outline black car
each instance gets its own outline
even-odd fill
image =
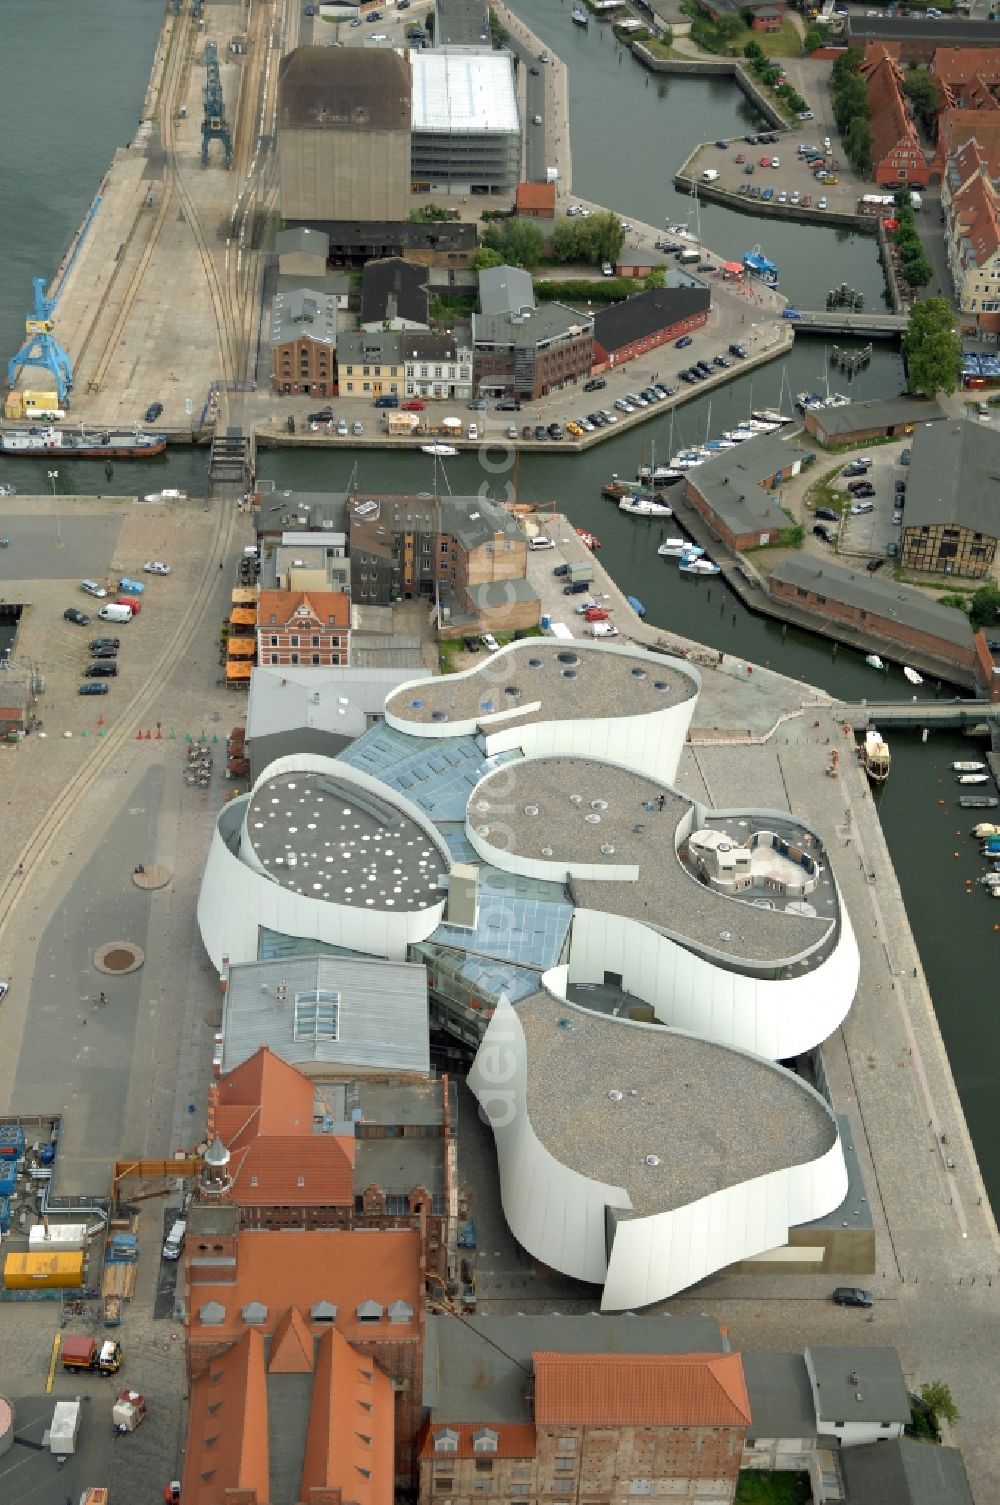
[[[904,466],[909,466],[911,462],[911,452],[909,448],[905,448],[901,451],[900,456],[899,463]]]
[[[713,359],[713,364],[720,369],[729,369],[732,363],[725,357],[721,355],[716,355]]]
[[[529,73],[533,76],[540,76],[540,70],[537,65],[531,65],[529,69]]]
[[[730,354],[738,358],[742,359],[747,357],[748,352],[743,346],[737,343],[731,343],[728,348]]]
[[[103,636],[90,641],[89,646],[91,653],[101,649],[111,648],[117,650],[120,646],[120,639],[117,637]]]
[[[883,567],[885,560],[881,557],[874,557],[868,561],[866,568],[871,573],[875,573]]]
[[[607,384],[604,378],[599,377],[592,378],[583,384],[583,391],[595,391],[604,389]]]
[[[77,625],[84,626],[89,625],[91,619],[87,614],[74,607],[70,607],[65,610],[63,614],[65,619]]]
[[[869,1308],[874,1305],[874,1298],[871,1292],[861,1288],[851,1287],[837,1287],[833,1292],[833,1300],[837,1305]]]
[[[474,411],[483,411],[488,409],[488,403],[486,399],[481,398],[472,400],[467,403],[467,409]]]
[[[108,685],[103,682],[89,682],[79,686],[78,694],[82,696],[107,695],[108,691]]]
[[[662,388],[665,396],[670,397],[676,395],[678,390],[676,387],[668,385]]]
[[[332,408],[326,407],[312,413],[307,416],[307,421],[319,423],[328,422],[332,421],[334,416]]]
[[[90,655],[92,660],[99,661],[117,660],[118,653],[118,649],[113,647],[99,647],[90,649]]]
[[[832,544],[835,540],[835,536],[830,529],[823,525],[818,523],[812,529],[813,534],[828,544]]]
[[[675,341],[675,347],[679,349],[687,348],[692,345],[693,341],[692,337],[688,335],[685,335]]]
[[[842,472],[843,477],[855,477],[867,475],[868,466],[863,463],[852,462],[846,466]]]
[[[557,441],[563,439],[563,430],[557,422],[553,422],[548,425],[547,435],[552,441]]]
[[[757,134],[751,133],[747,133],[744,138],[746,143],[753,145],[757,144],[759,138]]]
[[[568,596],[589,592],[591,588],[591,583],[587,581],[575,581],[563,587],[563,594]]]
[[[894,484],[894,490],[897,495],[902,495],[906,493],[907,487],[906,481],[902,480],[897,480]]]
[[[548,438],[548,431],[544,425],[538,424],[534,430],[534,437],[536,441],[543,441]]]
[[[875,496],[875,488],[871,483],[862,480],[849,482],[848,489],[852,496],[865,498]]]
[[[588,421],[592,423],[595,428],[602,428],[607,425],[608,420],[605,418],[604,414],[598,411],[595,411],[587,415]]]
[[[480,646],[478,639],[474,637],[465,637],[463,641],[465,649],[470,653],[478,653]]]
[[[816,509],[815,515],[817,519],[822,519],[828,521],[839,522],[839,514],[831,508],[820,507]]]
[[[146,423],[152,423],[159,417],[163,410],[163,403],[155,400],[146,410],[144,415]]]
[[[496,403],[496,409],[499,411],[521,411],[521,404],[520,400],[512,398],[507,398],[501,400]]]
[[[113,661],[92,662],[84,672],[86,678],[92,679],[97,678],[107,678],[118,677],[118,664]]]
[[[559,578],[566,577],[569,573],[569,565],[564,563],[554,567],[553,572],[554,577]]]

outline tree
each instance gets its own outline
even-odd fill
[[[496,11],[490,6],[489,13],[489,24],[492,46],[496,49],[501,49],[506,45],[509,39],[508,33],[502,23]]]
[[[992,580],[973,593],[969,610],[972,624],[975,629],[993,627],[1000,619],[1000,587]],[[959,1417],[947,1385],[939,1382],[921,1387],[921,1396],[932,1409],[951,1426]]]
[[[544,244],[544,233],[534,221],[511,218],[505,221],[491,223],[482,233],[482,246],[500,253],[503,262],[514,266],[529,267],[536,265],[540,259]]]
[[[424,27],[430,40],[433,41],[435,28],[435,14],[433,10],[429,12],[424,21]]]
[[[958,1422],[959,1415],[948,1385],[940,1380],[922,1385],[920,1394],[923,1401],[934,1412],[936,1417],[942,1418],[952,1427]],[[975,599],[985,591],[991,591],[996,595],[998,608],[1000,608],[1000,592],[995,585],[990,585],[975,593],[973,600],[973,612],[975,612]]]
[[[726,42],[734,42],[745,33],[745,25],[740,16],[730,13],[723,13],[716,22],[716,30],[719,36]]]
[[[824,46],[825,40],[824,34],[820,28],[813,26],[806,29],[804,37],[804,49],[806,53],[812,53]]]
[[[666,283],[666,271],[661,267],[653,269],[649,275],[644,279],[643,285],[643,289],[647,291],[664,288]]]
[[[577,229],[577,222],[569,219],[560,219],[555,225],[553,235],[553,259],[558,263],[569,263],[579,259],[579,237]]]
[[[613,264],[617,261],[624,242],[624,233],[617,215],[609,211],[593,215],[583,221],[583,226],[590,234],[595,253],[591,258],[594,263],[607,261]]]
[[[960,380],[962,364],[959,335],[954,323],[954,311],[943,297],[917,300],[911,311],[909,325],[903,340],[903,350],[907,371],[907,385],[909,393],[922,393],[930,397],[937,392],[952,393]]]
[[[927,129],[931,126],[936,117],[940,104],[940,98],[935,80],[926,67],[911,63],[904,79],[904,91],[916,115]]]
[[[858,173],[864,174],[870,170],[873,141],[872,131],[867,119],[856,115],[851,121],[844,139],[845,148],[852,165]]]
[[[484,245],[478,250],[474,259],[474,269],[479,270],[496,267],[504,264],[504,258],[500,252]]]
[[[751,38],[745,45],[743,51],[743,56],[750,60],[757,59],[761,59],[764,55],[761,45]]]

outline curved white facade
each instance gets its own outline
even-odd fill
[[[225,806],[216,822],[199,896],[198,921],[205,948],[216,967],[221,968],[224,957],[234,964],[257,961],[260,928],[344,947],[393,960],[405,960],[409,945],[427,938],[442,921],[446,900],[445,892],[421,909],[368,907],[313,898],[284,886],[266,873],[250,843],[246,827],[247,814],[262,787],[279,776],[299,773],[328,774],[340,783],[392,806],[410,821],[434,847],[445,870],[450,869],[450,857],[437,829],[416,806],[372,777],[335,760],[302,754],[276,760],[262,773],[249,796]]]
[[[629,1214],[633,1206],[628,1189],[591,1179],[558,1160],[542,1141],[529,1116],[527,1082],[530,1066],[525,1038],[515,1008],[503,1003],[495,1012],[468,1080],[492,1126],[496,1140],[503,1210],[515,1237],[534,1258],[575,1278],[603,1285],[602,1311],[642,1307],[667,1298],[728,1265],[784,1244],[791,1227],[826,1215],[842,1203],[849,1189],[847,1172],[832,1112],[805,1083],[797,1085],[830,1118],[831,1145],[820,1157],[699,1197],[680,1207],[646,1216],[615,1217],[609,1209]],[[669,1033],[623,1020],[614,1021],[622,1030],[648,1030],[650,1049],[669,1048]]]

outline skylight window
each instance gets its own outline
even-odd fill
[[[294,1005],[294,1041],[301,1043],[337,1042],[339,1038],[339,1022],[340,996],[338,991],[317,989],[296,993]]]

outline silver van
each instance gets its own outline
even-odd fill
[[[165,1260],[176,1261],[180,1258],[184,1245],[186,1230],[186,1221],[182,1219],[174,1222],[171,1227],[163,1246],[162,1255]]]

